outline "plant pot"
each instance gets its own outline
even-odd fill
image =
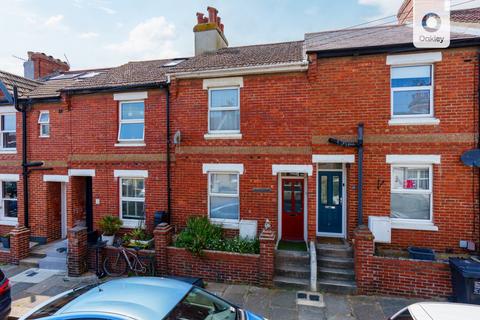
[[[115,235],[106,235],[102,234],[102,241],[106,241],[106,245],[111,246],[112,246],[114,241]]]
[[[152,244],[154,239],[153,238],[149,240],[130,240],[129,244],[127,245],[130,247],[134,247],[140,245],[145,248],[150,248]]]
[[[10,249],[10,237],[1,237],[1,241],[3,245],[3,247],[8,249],[9,247]]]

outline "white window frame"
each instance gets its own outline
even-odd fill
[[[16,225],[18,222],[18,181],[14,179],[2,179],[4,180],[0,180],[0,225],[4,224],[9,225]],[[5,182],[15,182],[17,185],[17,199],[3,198],[3,183]],[[15,218],[5,216],[5,212],[4,203],[5,200],[12,201],[17,201],[17,217]]]
[[[390,182],[390,193],[403,194],[430,194],[430,206],[429,219],[415,219],[391,218],[392,224],[403,224],[401,223],[420,225],[433,225],[433,164],[420,164],[396,163],[391,165]],[[429,190],[419,189],[408,190],[402,189],[394,189],[394,168],[421,169],[429,169]],[[391,198],[390,200],[390,211],[391,209]]]
[[[208,174],[208,216],[210,220],[215,223],[221,224],[224,226],[228,227],[229,225],[233,227],[237,227],[240,220],[240,173],[237,171],[209,171]],[[212,196],[219,197],[238,198],[238,219],[228,219],[212,218],[210,217],[211,199]],[[211,190],[211,178],[212,174],[227,174],[231,175],[232,174],[237,176],[237,190],[236,194],[212,193]]]
[[[434,118],[434,73],[435,67],[433,63],[422,63],[420,64],[394,65],[391,66],[390,71],[390,88],[391,98],[390,96],[391,104],[391,119],[401,119],[424,118]],[[399,115],[394,115],[394,93],[404,91],[413,91],[413,90],[417,91],[422,90],[430,90],[430,107],[429,114],[421,114]],[[424,66],[431,66],[431,86],[422,86],[404,87],[394,88],[392,85],[392,71],[394,68],[411,67],[420,67]]]
[[[16,113],[12,112],[3,112],[1,113],[0,114],[0,153],[7,153],[11,152],[15,153],[17,149],[16,147],[14,148],[7,148],[5,147],[5,143],[3,139],[3,133],[16,133]],[[1,127],[1,117],[6,116],[12,116],[12,114],[15,118],[15,128],[12,132],[12,130],[7,130],[3,131]]]
[[[39,137],[43,138],[47,138],[50,137],[50,115],[49,111],[41,111],[39,115],[38,121],[40,133],[39,131]],[[43,126],[48,126],[48,135],[43,134],[42,127],[45,127]],[[41,121],[41,117],[45,114],[49,115],[48,116],[48,121]]]
[[[239,134],[241,131],[241,118],[240,107],[241,103],[240,98],[240,86],[226,86],[224,87],[214,87],[208,88],[208,134],[212,135],[231,134]],[[239,114],[238,118],[239,124],[239,130],[210,130],[210,121],[211,115],[210,117],[211,112],[216,111],[237,111],[238,109]],[[211,108],[211,95],[212,91],[228,90],[233,89],[237,90],[237,96],[238,106],[234,107]]]
[[[123,223],[123,227],[130,228],[137,228],[140,224],[144,226],[146,219],[146,208],[145,204],[146,200],[146,181],[145,177],[124,176],[119,178],[119,216]],[[122,183],[124,179],[137,180],[143,180],[144,185],[145,189],[145,195],[143,198],[135,197],[124,197],[122,194]],[[142,220],[123,218],[123,210],[122,201],[144,202],[144,219]]]
[[[119,104],[119,116],[118,114],[119,119],[118,136],[118,141],[123,143],[134,142],[143,142],[145,138],[145,113],[146,115],[145,108],[145,100],[125,100],[123,101],[119,101],[118,106]],[[136,119],[122,120],[122,105],[125,103],[143,103],[144,111],[144,116],[143,120]],[[120,139],[122,124],[139,124],[139,123],[143,124],[143,129],[142,138],[140,139]]]

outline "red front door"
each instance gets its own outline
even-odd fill
[[[304,240],[303,234],[304,226],[304,179],[282,179],[282,240]]]

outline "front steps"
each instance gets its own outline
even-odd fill
[[[20,260],[19,265],[30,268],[36,268],[54,270],[67,271],[67,253],[65,249],[67,244],[65,240],[61,240],[59,241],[52,242],[45,245],[40,245],[32,247],[29,255],[27,258]]]
[[[275,268],[274,285],[278,287],[299,290],[310,290],[310,257],[308,252],[298,251],[276,250],[275,255]]]
[[[356,288],[354,268],[353,250],[349,244],[345,243],[346,244],[317,244],[317,283],[319,291],[324,291],[342,294],[356,294]]]

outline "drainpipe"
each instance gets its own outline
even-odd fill
[[[478,111],[478,122],[477,126],[478,130],[477,137],[477,148],[479,148],[480,150],[480,49],[477,55],[478,80],[477,85],[477,99],[478,107],[477,105]],[[480,257],[480,242],[479,245],[477,249],[477,251]],[[480,239],[480,218],[479,219],[479,241]],[[479,173],[479,187],[480,185],[480,171]],[[479,191],[479,199],[480,197],[480,189]],[[480,217],[480,212],[479,211],[479,215]]]
[[[358,226],[363,225],[363,144],[364,128],[364,124],[360,123],[358,126],[358,139],[357,137],[358,160]]]
[[[170,77],[167,78],[167,84],[165,88],[166,98],[166,149],[167,147],[166,154],[166,163],[167,169],[166,167],[167,183],[167,221],[169,225],[171,222],[171,161],[170,148],[171,144],[170,135]]]

